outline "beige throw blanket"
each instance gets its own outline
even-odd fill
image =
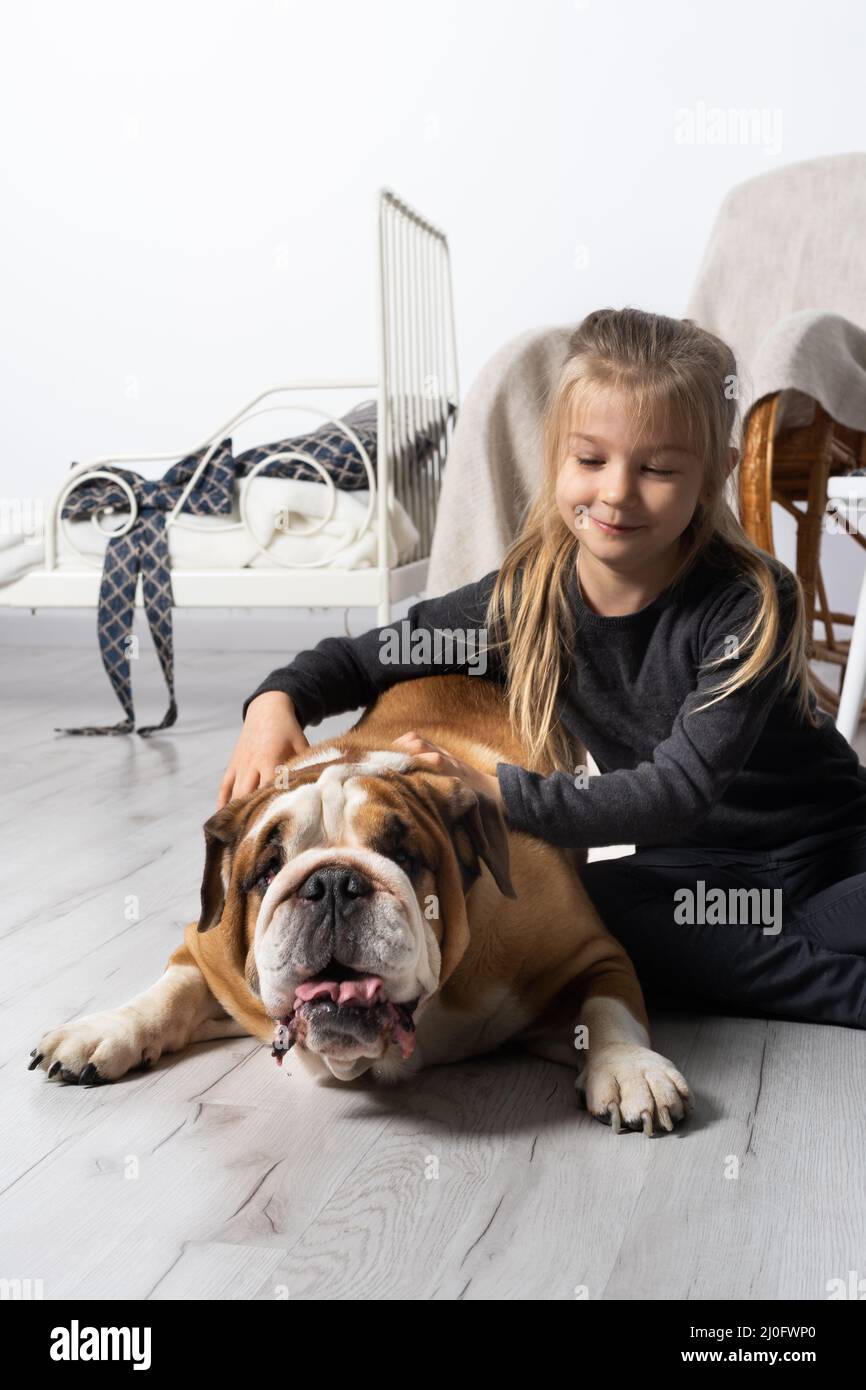
[[[729,343],[737,355],[739,399],[743,417],[757,400],[772,392],[784,392],[776,427],[810,422],[817,399],[834,419],[853,428],[866,430],[866,275],[862,246],[866,212],[866,154],[856,153],[797,163],[749,180],[728,192],[722,204],[685,314]],[[452,590],[498,568],[539,478],[539,428],[545,400],[566,353],[568,339],[574,325],[530,330],[509,341],[486,363],[463,402],[444,473],[426,592],[430,597]]]

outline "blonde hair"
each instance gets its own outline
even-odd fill
[[[507,696],[512,723],[526,751],[530,766],[544,772],[557,768],[573,772],[575,748],[556,716],[556,706],[574,651],[575,627],[566,587],[576,562],[579,541],[558,510],[554,490],[575,408],[580,412],[601,391],[616,390],[628,395],[637,432],[655,411],[683,423],[691,435],[691,447],[704,462],[703,496],[681,538],[682,560],[669,584],[678,586],[703,555],[754,587],[759,606],[750,630],[740,638],[737,669],[709,692],[714,698],[690,713],[698,713],[784,661],[788,663],[784,691],[797,687],[800,717],[818,727],[820,721],[811,707],[803,596],[797,576],[748,538],[725,495],[729,447],[740,445],[741,433],[737,401],[737,368],[733,352],[723,341],[687,318],[680,320],[627,307],[620,310],[606,308],[589,313],[571,336],[564,365],[547,401],[542,420],[540,483],[526,510],[520,532],[507,551],[490,596],[485,619],[491,648],[507,647]],[[780,618],[775,575],[781,571],[794,579],[795,613],[780,654],[771,660],[779,638]],[[732,659],[724,655],[707,664],[708,668]]]

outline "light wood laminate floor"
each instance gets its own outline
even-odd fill
[[[655,1017],[654,1044],[682,1068],[697,1098],[696,1114],[670,1136],[614,1135],[578,1108],[571,1071],[515,1052],[435,1070],[396,1090],[314,1083],[290,1059],[280,1071],[266,1048],[250,1038],[199,1044],[113,1086],[71,1087],[26,1070],[29,1052],[44,1028],[123,1002],[155,980],[198,906],[205,821],[240,723],[240,702],[277,661],[258,654],[178,650],[179,725],[155,738],[62,738],[52,726],[118,719],[93,640],[85,649],[3,648],[3,774],[2,1066],[4,1115],[0,1191],[0,1277],[41,1280],[44,1298],[229,1299],[684,1299],[825,1298],[828,1279],[866,1276],[866,1034],[843,1028],[687,1015]],[[136,710],[142,723],[161,718],[165,695],[150,649],[134,671]],[[312,743],[349,726],[353,715],[307,730]]]

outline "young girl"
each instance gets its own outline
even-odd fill
[[[545,413],[540,487],[501,567],[476,583],[409,608],[410,631],[477,628],[501,634],[487,649],[486,677],[503,685],[530,767],[498,763],[495,777],[477,771],[409,730],[396,745],[499,800],[509,826],[559,846],[636,845],[636,853],[583,866],[582,879],[605,924],[629,951],[650,1003],[662,1001],[866,1028],[866,773],[809,686],[802,593],[795,575],[748,539],[730,507],[725,484],[737,458],[736,361],[726,344],[693,323],[628,309],[594,311],[577,328]],[[464,669],[467,665],[382,664],[380,628],[356,638],[328,638],[269,676],[244,705],[245,722],[220,790],[219,805],[273,780],[275,764],[308,746],[302,726],[369,703],[394,681]],[[588,778],[574,757],[578,743],[589,750],[603,776]]]

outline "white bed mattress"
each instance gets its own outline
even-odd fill
[[[330,490],[321,482],[258,477],[245,482],[247,521],[257,540],[269,550],[265,556],[258,551],[255,540],[241,524],[237,492],[231,517],[202,517],[182,514],[182,524],[167,527],[169,554],[173,570],[268,568],[305,563],[330,557],[340,543],[349,542],[332,560],[339,569],[364,569],[376,566],[378,554],[378,503],[367,527],[361,535],[370,492],[337,490],[333,517],[314,537],[291,533],[318,523],[330,508]],[[79,550],[100,563],[108,540],[90,520],[66,522],[58,528],[58,569],[79,571],[89,563],[77,554],[69,538]],[[44,565],[44,541],[40,536],[0,535],[0,584],[9,584],[28,571]],[[412,552],[420,536],[404,507],[393,498],[390,505],[388,565],[400,565]],[[127,519],[128,511],[104,519],[104,526],[114,528]],[[230,522],[238,523],[234,530],[225,529]],[[278,529],[280,518],[286,525]]]

